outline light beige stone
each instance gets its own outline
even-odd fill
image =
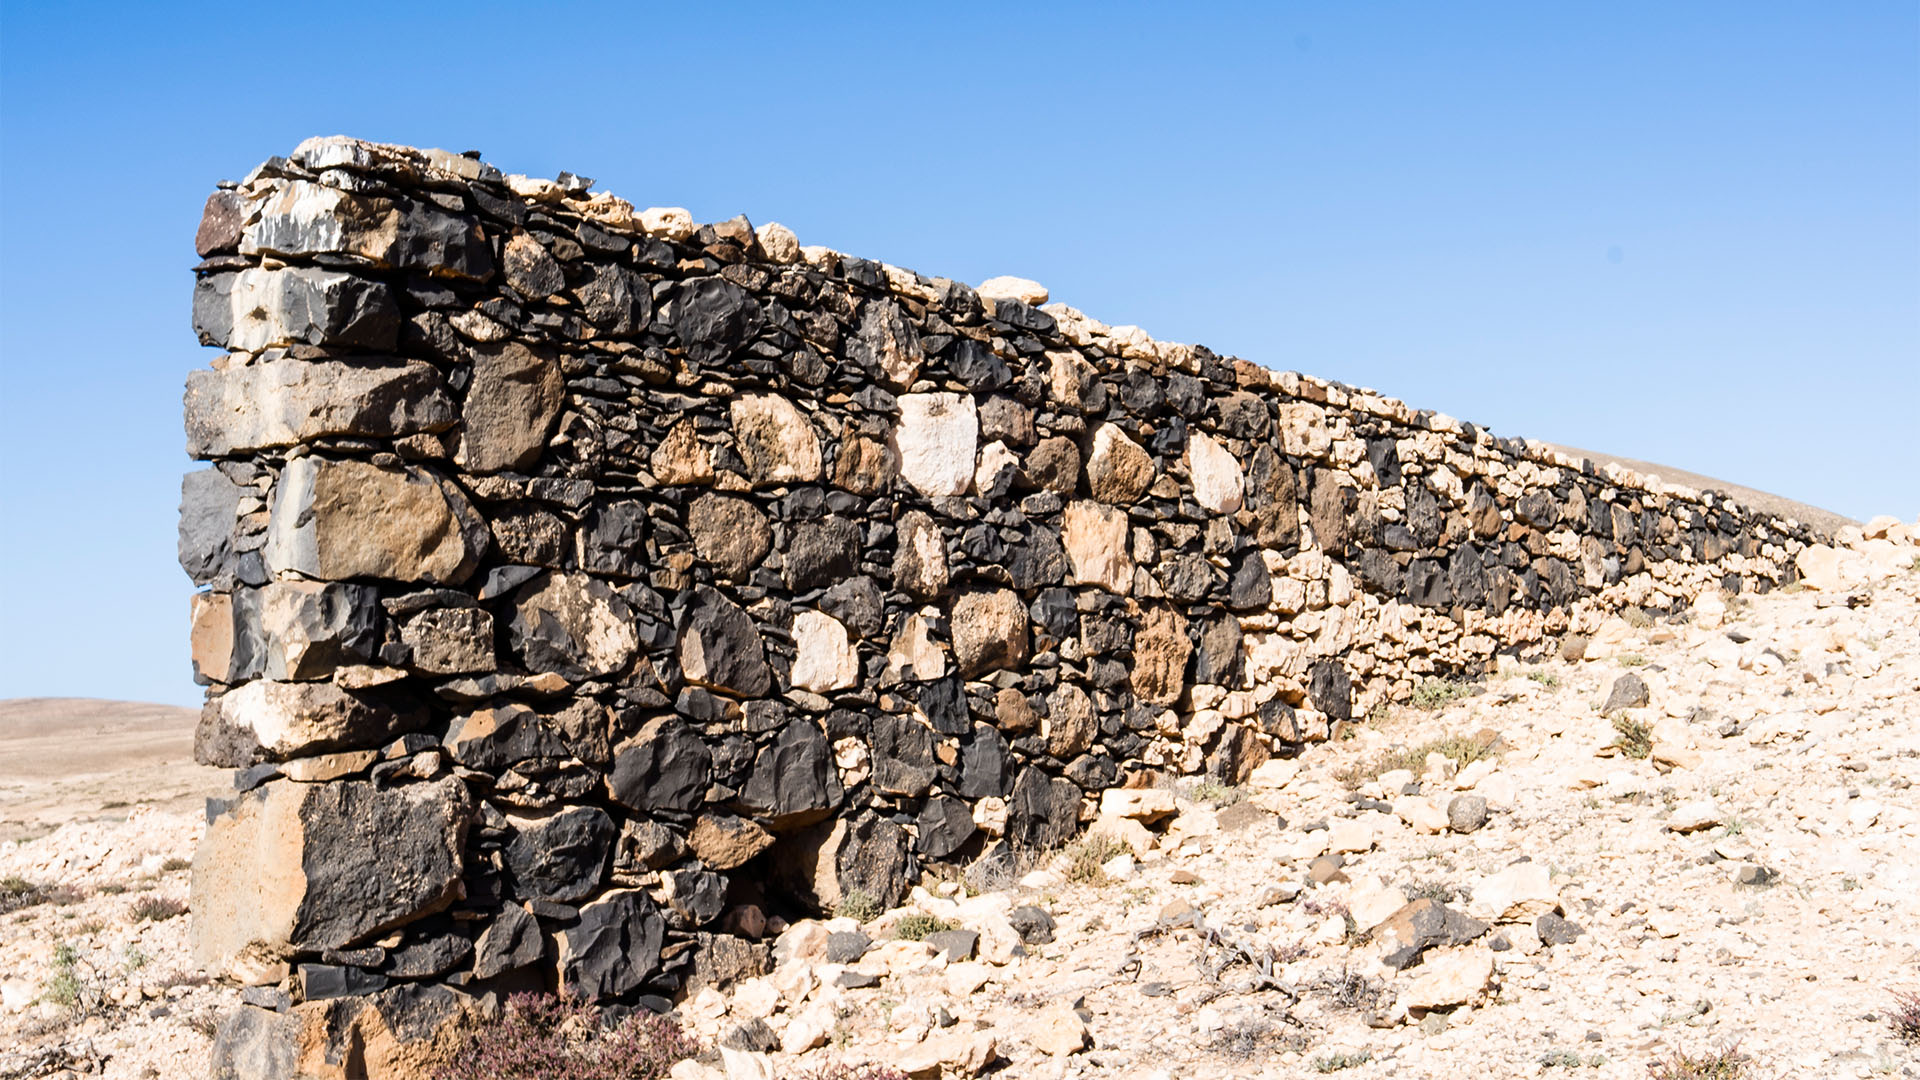
[[[1101,793],[1100,814],[1121,818],[1135,819],[1143,822],[1152,823],[1174,815],[1177,809],[1173,792],[1165,788],[1108,788]]]
[[[956,661],[963,677],[975,678],[990,670],[1020,668],[1027,660],[1029,648],[1028,606],[1010,589],[965,592],[954,601],[950,622],[950,632]]]
[[[800,261],[801,251],[797,238],[791,229],[777,222],[770,222],[756,228],[755,235],[763,253],[769,261],[779,264],[790,264]]]
[[[1042,1010],[1029,1034],[1029,1039],[1036,1048],[1050,1056],[1063,1057],[1083,1051],[1091,1042],[1091,1036],[1086,1022],[1068,1002],[1057,1001]]]
[[[673,485],[710,484],[715,476],[710,453],[698,438],[696,426],[690,421],[682,421],[671,428],[651,455],[649,466],[652,473],[663,484]]]
[[[1240,465],[1228,451],[1205,433],[1195,432],[1188,437],[1187,462],[1196,502],[1214,513],[1229,514],[1241,509],[1244,497],[1244,475]]]
[[[748,469],[748,479],[757,486],[790,483],[812,483],[821,476],[822,458],[817,434],[811,422],[787,399],[774,394],[748,394],[734,399],[729,408],[738,450]]]
[[[1017,474],[1021,464],[1021,458],[1002,442],[997,440],[990,443],[981,450],[973,481],[973,490],[976,495],[984,495],[998,488]]]
[[[997,1042],[992,1031],[968,1030],[954,1030],[931,1036],[916,1045],[905,1048],[893,1059],[898,1068],[914,1080],[931,1080],[938,1077],[970,1077],[982,1074],[996,1060]]]
[[[692,237],[698,229],[689,211],[679,207],[653,207],[639,211],[638,218],[641,228],[650,236],[672,242],[682,242]]]
[[[1129,595],[1133,586],[1134,565],[1129,553],[1129,532],[1127,515],[1122,511],[1095,501],[1077,500],[1066,506],[1063,521],[1063,541],[1076,583],[1099,586],[1119,595]]]
[[[1154,849],[1157,841],[1154,835],[1141,821],[1129,817],[1113,816],[1103,810],[1102,814],[1088,827],[1088,837],[1103,837],[1124,844],[1135,856],[1143,858]]]
[[[1668,830],[1678,833],[1690,833],[1717,826],[1723,820],[1724,814],[1718,804],[1711,799],[1697,799],[1682,804],[1673,810],[1666,824]]]
[[[1483,880],[1473,889],[1468,911],[1476,917],[1493,922],[1529,921],[1542,914],[1558,910],[1560,906],[1558,891],[1552,886],[1550,869],[1542,863],[1530,862],[1513,865]]]
[[[258,679],[239,685],[207,705],[227,731],[253,739],[269,757],[277,760],[317,752],[372,746],[387,741],[394,733],[395,715],[386,708],[372,705],[327,682],[288,682]]]
[[[976,291],[981,298],[990,300],[1009,299],[1032,306],[1037,306],[1047,303],[1049,296],[1048,290],[1037,282],[1024,278],[1003,275],[987,279],[976,286]]]
[[[965,495],[973,478],[979,431],[977,408],[971,395],[947,392],[902,395],[897,399],[901,414],[889,440],[898,458],[901,477],[923,494],[930,496]]]
[[[1337,853],[1359,853],[1371,850],[1374,843],[1374,829],[1366,822],[1355,818],[1333,822],[1328,831],[1327,850]]]
[[[818,693],[825,693],[853,686],[859,678],[860,671],[857,653],[843,624],[833,617],[817,611],[804,610],[795,613],[792,631],[796,652],[791,672],[791,680],[794,685]]]
[[[1426,951],[1412,981],[1400,993],[1398,1003],[1401,1008],[1427,1010],[1469,1004],[1475,1001],[1486,991],[1493,975],[1493,957],[1491,951],[1472,945],[1450,949]]]
[[[1447,812],[1430,798],[1417,796],[1400,796],[1392,801],[1393,812],[1417,833],[1428,835],[1438,834],[1447,830],[1449,822]]]
[[[944,677],[946,670],[946,653],[944,647],[934,639],[930,620],[922,614],[914,613],[904,618],[889,648],[886,676],[891,683],[903,680],[925,681]]]

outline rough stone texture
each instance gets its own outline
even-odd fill
[[[821,473],[821,450],[814,428],[789,400],[776,395],[743,395],[733,401],[730,412],[740,457],[745,461],[749,479],[756,485],[814,481]]]
[[[588,679],[617,673],[630,663],[638,644],[627,606],[604,582],[581,574],[541,573],[515,593],[507,637],[528,669],[538,672],[553,672],[569,679]]]
[[[793,685],[818,693],[825,693],[853,686],[859,677],[858,657],[843,623],[829,615],[814,611],[802,611],[795,614],[792,630],[796,653],[790,677]]]
[[[396,437],[446,430],[457,418],[438,369],[419,360],[395,363],[283,360],[190,373],[185,402],[189,454],[198,457],[228,456],[237,452],[294,445],[327,436]]]
[[[487,544],[486,530],[472,504],[455,488],[419,467],[384,468],[373,463],[306,456],[289,463],[279,479],[263,550],[267,568],[328,580],[370,577],[438,585],[458,585],[471,574]]]
[[[540,456],[563,402],[564,383],[556,360],[511,340],[502,344],[474,346],[469,382],[461,415],[463,425],[456,462],[469,471],[482,472],[524,468]]]
[[[1793,580],[1814,533],[1727,500],[1587,464],[1362,390],[1254,365],[1092,320],[1024,283],[969,287],[809,246],[743,219],[698,227],[681,211],[639,211],[572,178],[508,178],[473,158],[337,139],[314,140],[210,200],[199,234],[194,326],[222,358],[190,380],[186,425],[201,469],[183,482],[179,561],[195,583],[193,664],[209,690],[196,753],[257,785],[210,825],[194,904],[214,953],[259,953],[249,977],[330,992],[402,984],[315,1004],[345,1011],[407,987],[507,978],[625,1002],[764,971],[757,893],[827,911],[851,897],[898,903],[927,863],[1060,847],[1101,792],[1194,772],[1239,781],[1430,677],[1482,675],[1505,653],[1545,658],[1628,607],[1673,614],[1707,591],[1768,590]],[[1534,918],[1557,902],[1538,882],[1501,880],[1475,889],[1489,919]],[[1800,565],[1837,585],[1847,567],[1813,555]]]
[[[926,496],[964,495],[973,477],[979,427],[975,403],[971,394],[943,393],[908,394],[898,399],[900,418],[893,435],[893,448],[899,457],[901,478]]]
[[[1021,667],[1028,658],[1028,625],[1026,605],[1010,590],[995,590],[990,592],[970,592],[955,600],[950,622],[955,656],[963,677],[974,678],[990,670]]]
[[[687,528],[692,534],[696,552],[724,579],[743,582],[768,554],[772,546],[772,534],[768,517],[749,500],[732,496],[708,493],[696,498],[688,509]]]
[[[1146,451],[1115,424],[1105,422],[1094,431],[1091,450],[1085,465],[1089,491],[1096,500],[1116,505],[1128,505],[1138,500],[1154,481],[1154,460]]]
[[[463,782],[451,778],[384,789],[363,781],[310,784],[275,781],[244,795],[211,823],[195,857],[192,934],[195,962],[222,973],[245,963],[285,960],[300,953],[351,946],[442,909],[462,895],[461,875],[472,801]]]

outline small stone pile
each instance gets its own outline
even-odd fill
[[[209,692],[197,744],[202,761],[236,769],[236,798],[211,810],[192,886],[197,959],[271,1002],[377,1012],[390,1030],[457,1009],[465,994],[541,987],[599,1000],[673,995],[765,972],[775,911],[897,905],[927,866],[1057,848],[1096,813],[1102,791],[1189,772],[1237,781],[1432,675],[1487,671],[1500,653],[1538,654],[1627,607],[1673,611],[1707,589],[1764,590],[1789,581],[1813,531],[1708,495],[1575,460],[1383,397],[1100,324],[1017,278],[970,286],[800,244],[785,227],[634,208],[576,178],[505,177],[476,156],[317,138],[212,194],[198,235],[194,325],[223,354],[186,384],[188,451],[212,464],[183,483],[180,560],[194,580],[193,663]],[[261,1008],[240,1027],[268,1039],[285,1015]]]

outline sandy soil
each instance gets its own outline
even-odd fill
[[[97,814],[124,813],[132,803],[174,811],[198,809],[206,796],[221,794],[227,786],[227,772],[193,764],[192,746],[198,710],[164,705],[72,698],[31,698],[0,701],[0,842],[44,834],[56,826]]]

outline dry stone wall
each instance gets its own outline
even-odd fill
[[[1766,589],[1787,580],[1810,531],[1726,501],[1577,462],[1387,398],[1101,324],[1012,279],[974,287],[800,244],[786,228],[636,209],[577,178],[510,178],[472,157],[331,138],[312,140],[209,198],[197,241],[194,325],[220,356],[187,379],[189,453],[211,463],[183,483],[180,559],[194,581],[193,664],[208,689],[198,756],[237,771],[235,798],[214,808],[195,869],[195,942],[201,962],[226,975],[309,999],[537,986],[627,1002],[761,970],[769,914],[899,900],[924,867],[1063,844],[1107,789],[1185,772],[1237,780],[1436,674],[1473,675],[1503,652],[1535,653],[1629,605],[1668,609],[1707,587]]]

